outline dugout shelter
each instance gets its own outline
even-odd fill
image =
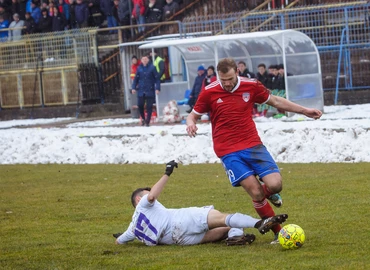
[[[272,31],[202,37],[164,40],[158,40],[141,44],[138,48],[148,51],[168,47],[170,52],[175,52],[170,55],[170,64],[173,77],[172,82],[162,84],[160,94],[157,100],[157,114],[161,117],[162,110],[169,100],[182,100],[186,89],[191,89],[197,73],[197,66],[202,65],[206,68],[210,65],[216,66],[219,59],[228,57],[232,57],[237,61],[244,61],[250,71],[256,73],[259,64],[264,63],[267,67],[271,65],[284,64],[286,98],[301,105],[318,109],[322,111],[324,106],[322,80],[319,53],[314,43],[308,36],[301,32],[293,30],[278,30]],[[180,109],[181,114],[188,109],[188,105]]]

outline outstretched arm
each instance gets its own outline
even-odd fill
[[[322,112],[320,110],[309,108],[307,108],[292,102],[284,98],[277,96],[271,95],[269,100],[267,104],[281,110],[290,112],[299,113],[311,118],[318,119],[322,116]]]
[[[195,137],[196,133],[198,129],[196,125],[197,120],[201,117],[201,116],[193,112],[191,112],[188,116],[186,120],[187,127],[186,130],[189,136],[191,137]]]
[[[149,193],[147,198],[150,203],[153,203],[159,196],[173,171],[176,166],[177,169],[178,165],[174,160],[172,160],[166,164],[166,168],[165,173],[156,184],[152,187],[150,192]]]

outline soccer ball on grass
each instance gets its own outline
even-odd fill
[[[293,224],[288,224],[283,227],[280,231],[278,235],[278,238],[279,242],[284,249],[295,249],[299,248],[304,244],[305,240],[305,235],[304,231],[300,226]]]

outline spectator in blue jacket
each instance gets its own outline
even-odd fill
[[[100,3],[100,8],[104,15],[106,16],[108,28],[115,27],[117,26],[117,22],[114,16],[113,15],[113,9],[114,5],[113,0],[101,0]]]
[[[193,110],[192,109],[196,102],[201,91],[202,90],[203,82],[207,74],[203,65],[200,65],[197,70],[198,75],[197,76],[195,79],[191,93],[190,93],[188,105],[190,106],[190,109],[185,112],[189,113]]]
[[[31,15],[34,20],[36,24],[38,24],[41,17],[41,9],[40,9],[38,0],[33,0],[31,3]]]
[[[7,29],[9,26],[9,22],[8,20],[4,20],[4,17],[0,15],[0,30]],[[0,42],[6,42],[8,39],[8,31],[0,31]]]
[[[75,14],[76,24],[77,28],[83,28],[88,27],[89,13],[90,15],[89,10],[87,4],[82,1],[84,0],[77,0],[75,8]]]
[[[144,126],[144,125],[149,126],[151,118],[153,105],[155,102],[155,96],[159,94],[160,88],[160,79],[156,70],[153,64],[149,63],[149,59],[147,55],[146,55],[141,58],[141,63],[137,70],[135,77],[132,84],[132,92],[134,95],[137,91],[138,104],[139,112],[142,119],[141,125]],[[145,114],[144,107],[146,102],[146,112],[147,114],[145,118]]]

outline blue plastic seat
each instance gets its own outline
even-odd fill
[[[188,103],[191,91],[192,90],[188,89],[185,91],[184,98],[185,99],[179,100],[177,101],[177,105],[187,105]]]

